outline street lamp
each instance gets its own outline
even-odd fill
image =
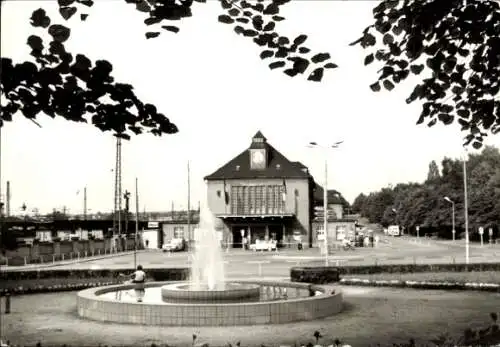
[[[328,182],[328,154],[327,149],[338,148],[339,145],[343,143],[343,141],[339,141],[328,146],[324,146],[320,145],[316,142],[310,142],[308,147],[314,148],[318,148],[323,149],[325,153],[324,174],[323,200],[324,220],[323,219],[324,224],[323,229],[324,227],[324,236],[325,258],[325,266],[328,266],[328,231],[327,233],[328,227],[328,188],[327,190]]]
[[[452,233],[453,241],[455,241],[455,232],[456,234],[455,225],[455,202],[451,200],[448,196],[445,196],[444,199],[445,200],[452,204]]]
[[[464,203],[465,225],[465,237],[466,259],[466,264],[469,264],[469,232],[468,209],[468,205],[467,184],[467,172],[466,167],[467,159],[467,155],[464,155],[463,162],[463,166],[464,188]]]

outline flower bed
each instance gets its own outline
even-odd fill
[[[434,281],[416,281],[394,280],[376,280],[353,278],[344,278],[339,281],[339,284],[345,285],[368,286],[396,287],[422,289],[437,289],[460,290],[475,290],[495,292],[500,292],[500,284],[492,283],[456,282]]]

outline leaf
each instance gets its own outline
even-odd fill
[[[279,45],[286,45],[290,43],[290,40],[286,37],[282,37],[284,36],[280,37],[279,36],[278,41],[277,39]]]
[[[158,37],[160,34],[160,32],[146,32],[145,37],[146,35],[146,39],[149,39]]]
[[[27,40],[27,44],[33,49],[31,50],[39,50],[39,51],[43,50],[44,46],[43,47],[43,42],[41,38],[35,35],[30,35]]]
[[[457,115],[460,117],[465,118],[469,118],[470,114],[469,110],[465,109],[460,109],[458,110],[457,111]]]
[[[82,21],[85,21],[87,19],[88,15],[89,14],[81,14],[80,17]]]
[[[66,20],[67,20],[73,16],[77,11],[77,8],[73,6],[71,7],[61,7],[59,10],[60,13],[62,17]]]
[[[78,2],[79,3],[84,5],[88,7],[89,7],[93,6],[94,2],[91,0],[77,0]]]
[[[238,34],[242,34],[243,33],[245,29],[241,26],[238,25],[234,27],[234,31]]]
[[[437,123],[437,119],[436,118],[432,119],[428,124],[427,123],[428,127],[432,127],[433,126]]]
[[[418,65],[412,65],[410,66],[410,70],[413,74],[417,75],[421,73],[424,69],[424,65],[422,64]]]
[[[320,63],[329,59],[330,59],[330,54],[328,53],[319,53],[315,55],[311,58],[311,61],[314,63]]]
[[[218,20],[219,22],[227,24],[231,24],[234,23],[234,19],[231,16],[227,15],[219,15]]]
[[[245,23],[249,23],[249,19],[245,17],[240,17],[235,20],[238,22],[247,24]]]
[[[275,23],[274,22],[270,22],[268,23],[264,26],[263,31],[270,31],[274,30],[275,26]]]
[[[263,59],[269,58],[274,56],[274,52],[271,50],[265,50],[260,53],[260,58]]]
[[[147,1],[143,0],[136,4],[136,9],[141,12],[147,13],[151,11],[151,7],[149,5]]]
[[[387,45],[394,43],[394,38],[390,33],[386,33],[383,37],[383,42],[386,46]]]
[[[306,35],[303,34],[298,36],[294,39],[293,43],[298,46],[299,46],[304,43],[307,39],[307,35]]]
[[[228,12],[229,15],[234,16],[238,16],[240,14],[240,10],[236,8],[231,8]]]
[[[162,26],[162,28],[166,30],[174,33],[178,33],[180,29],[178,27],[174,26]]]
[[[383,83],[384,86],[388,91],[392,91],[394,88],[395,87],[393,83],[389,80],[384,80]]]
[[[253,37],[258,35],[258,32],[254,30],[250,29],[247,29],[243,31],[243,35],[247,37]]]
[[[264,9],[263,14],[268,15],[275,15],[279,13],[279,8],[277,4],[273,1]]]
[[[50,24],[50,19],[46,14],[45,10],[44,10],[40,8],[34,11],[30,19],[31,21],[31,25],[35,27],[40,27],[47,28]]]
[[[381,90],[381,87],[379,82],[375,82],[374,84],[370,85],[370,89],[374,92],[377,92]]]
[[[299,53],[304,54],[306,54],[310,52],[311,50],[309,48],[305,47],[299,47]]]
[[[274,69],[283,67],[287,64],[283,61],[277,61],[270,63],[269,66],[270,69]]]
[[[280,16],[275,15],[275,16],[272,17],[273,20],[277,22],[285,20],[285,18]]]
[[[338,65],[334,63],[330,63],[332,62],[325,64],[324,67],[326,69],[333,69],[338,67]]]
[[[162,21],[163,19],[160,17],[149,17],[144,20],[144,23],[149,26],[150,25],[156,24]]]
[[[374,54],[372,53],[368,55],[367,55],[364,60],[364,64],[365,66],[368,65],[374,61]]]
[[[71,30],[68,28],[62,25],[54,24],[49,27],[48,32],[53,38],[54,40],[62,43],[66,41],[69,38]]]
[[[298,73],[303,74],[306,70],[310,64],[310,63],[308,60],[301,57],[294,57],[289,59],[290,60],[294,62],[293,67],[293,69],[297,71]]]
[[[74,3],[75,0],[58,0],[58,4],[60,7],[64,7],[69,6]]]
[[[362,42],[363,38],[363,37],[360,38],[350,43],[349,42],[349,46],[354,46],[361,42]]]
[[[453,123],[454,117],[452,115],[445,113],[441,113],[438,115],[438,119],[443,123],[446,125]]]
[[[309,75],[308,80],[311,81],[319,82],[322,80],[323,76],[324,69],[322,68],[317,68]]]

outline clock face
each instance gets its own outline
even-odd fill
[[[260,164],[264,162],[264,156],[262,152],[258,151],[259,152],[253,152],[252,157],[253,162],[256,163]]]

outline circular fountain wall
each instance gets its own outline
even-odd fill
[[[342,292],[330,285],[311,285],[304,283],[290,283],[267,281],[238,281],[237,283],[231,282],[228,287],[230,293],[233,286],[238,287],[238,284],[244,288],[254,290],[255,286],[260,289],[270,290],[276,293],[288,293],[290,298],[284,298],[280,294],[278,299],[266,301],[254,301],[255,297],[235,302],[201,302],[191,297],[189,302],[180,302],[176,300],[166,300],[162,297],[163,289],[167,287],[167,296],[174,290],[181,292],[183,287],[189,288],[189,284],[185,282],[152,282],[146,284],[146,291],[150,288],[159,290],[157,301],[153,302],[144,301],[139,303],[133,300],[125,301],[114,295],[123,291],[133,291],[133,285],[118,285],[86,289],[78,293],[77,302],[78,315],[85,318],[100,321],[149,325],[180,326],[224,326],[270,324],[278,324],[317,319],[331,316],[341,311],[343,306]],[[302,291],[313,294],[313,296],[292,297],[292,291]],[[200,295],[206,295],[202,290]]]
[[[210,303],[227,302],[242,301],[254,299],[258,299],[260,295],[260,286],[255,284],[228,282],[225,285],[223,290],[211,290],[207,287],[198,289],[199,288],[193,288],[193,284],[180,283],[182,284],[176,283],[162,286],[161,289],[162,298],[167,302],[203,302]]]

